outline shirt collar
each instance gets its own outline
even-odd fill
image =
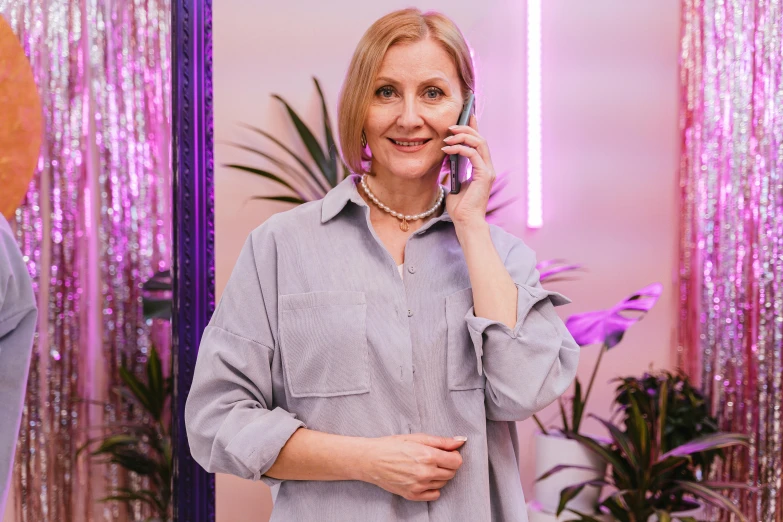
[[[352,173],[329,191],[323,199],[322,204],[322,211],[321,222],[324,223],[328,222],[340,213],[350,201],[361,207],[368,207],[365,201],[358,192],[357,184],[362,177],[357,174]],[[435,218],[430,219],[424,226],[429,227],[433,223],[440,221],[453,221],[444,207],[442,214]]]

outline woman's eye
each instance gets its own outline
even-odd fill
[[[393,94],[393,90],[391,87],[385,86],[377,90],[376,93],[377,94],[384,98],[389,98]]]
[[[431,88],[426,91],[426,97],[433,100],[437,99],[444,93],[439,89],[435,88]]]

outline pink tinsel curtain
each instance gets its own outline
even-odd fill
[[[735,450],[712,473],[715,479],[739,482],[760,487],[759,491],[737,493],[732,496],[750,520],[758,522],[783,522],[783,500],[781,493],[783,438],[781,431],[783,390],[783,10],[780,0],[685,0],[682,5],[682,49],[681,53],[682,131],[683,139],[680,178],[682,212],[680,260],[680,363],[693,375],[698,375],[723,430],[749,434],[751,448]]]

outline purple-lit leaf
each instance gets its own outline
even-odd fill
[[[566,272],[580,269],[583,265],[575,264],[568,264],[563,260],[553,259],[551,260],[545,260],[538,263],[536,267],[540,274],[540,280],[542,283],[552,279],[555,276]]]
[[[609,348],[616,346],[620,341],[628,328],[638,321],[655,305],[663,290],[663,285],[659,283],[654,283],[640,290],[618,303],[610,309],[574,315],[568,318],[566,325],[569,331],[580,346],[603,343]],[[632,313],[632,316],[622,315]]]
[[[600,475],[600,470],[586,466],[574,465],[560,464],[562,465],[557,465],[543,474],[539,477],[534,480],[539,481],[544,480],[557,473],[564,470],[572,469],[576,469],[589,471],[594,472],[596,475]]]
[[[710,504],[720,509],[726,510],[732,513],[742,522],[746,522],[746,518],[732,502],[731,500],[716,492],[702,485],[695,482],[679,481],[674,481],[680,488],[688,492]]]
[[[748,445],[748,438],[746,435],[734,433],[718,433],[704,436],[676,447],[660,457],[659,460],[664,460],[668,457],[673,456],[683,456],[736,445]]]

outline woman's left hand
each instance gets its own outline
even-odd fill
[[[456,125],[449,128],[453,134],[444,140],[448,144],[441,149],[447,154],[458,154],[467,158],[472,166],[472,173],[469,183],[464,183],[459,193],[455,194],[448,193],[446,197],[446,208],[456,226],[466,225],[485,222],[486,211],[491,188],[496,176],[492,163],[488,146],[486,141],[478,132],[476,115],[471,115],[469,125],[463,126]]]

